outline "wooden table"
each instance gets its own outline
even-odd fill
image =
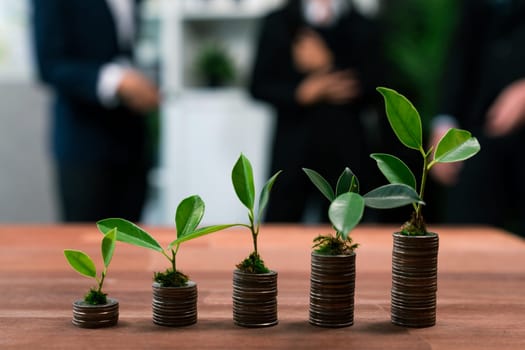
[[[357,254],[356,307],[354,325],[348,328],[326,329],[308,325],[309,268],[311,240],[318,234],[331,232],[327,226],[266,226],[262,228],[259,243],[261,254],[271,268],[279,273],[279,325],[270,328],[248,329],[235,326],[232,321],[232,273],[234,265],[251,251],[250,233],[242,229],[231,229],[190,242],[181,247],[178,258],[178,266],[199,284],[199,319],[196,325],[183,328],[167,328],[154,325],[151,320],[151,280],[153,271],[167,269],[167,260],[159,253],[119,243],[105,285],[105,291],[120,302],[120,320],[117,327],[102,329],[81,329],[72,325],[72,302],[82,297],[92,284],[90,280],[79,275],[70,268],[61,253],[64,248],[85,250],[101,266],[99,247],[101,236],[94,225],[46,226],[0,225],[0,349],[39,349],[106,349],[322,349],[525,349],[525,241],[499,230],[481,227],[432,227],[440,236],[438,311],[436,327],[422,329],[406,329],[390,324],[389,303],[392,233],[395,227],[373,226],[360,226],[351,234],[360,245]],[[174,239],[174,229],[166,227],[146,227],[164,246]]]

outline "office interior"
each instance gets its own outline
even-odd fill
[[[270,142],[275,121],[271,107],[252,99],[246,90],[253,58],[255,38],[260,20],[268,11],[282,5],[283,0],[147,0],[142,3],[140,38],[137,51],[141,68],[159,82],[163,93],[163,102],[156,117],[159,124],[156,165],[150,175],[150,190],[142,221],[148,224],[173,225],[174,208],[183,197],[198,192],[213,210],[206,214],[207,223],[244,220],[245,212],[239,205],[231,186],[229,172],[240,152],[247,154],[253,162],[257,188],[261,187],[268,175]],[[28,0],[3,0],[0,4],[0,195],[0,222],[51,223],[59,221],[47,135],[49,91],[35,80],[28,26],[30,7]],[[353,5],[365,15],[390,21],[389,47],[392,57],[397,57],[402,81],[409,81],[412,88],[424,90],[415,101],[427,119],[431,116],[436,103],[437,83],[442,67],[443,57],[458,6],[455,1],[445,0],[420,1],[354,0]],[[235,69],[235,79],[225,86],[218,88],[206,87],[199,75],[195,62],[199,53],[210,43],[218,43],[227,50]],[[408,59],[407,55],[419,56],[421,63]],[[204,179],[213,175],[215,183],[210,183]],[[423,70],[421,65],[433,68]]]

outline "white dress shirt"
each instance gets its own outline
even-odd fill
[[[125,60],[118,59],[114,62],[106,64],[101,68],[97,84],[97,94],[102,104],[108,107],[114,107],[118,104],[117,91],[118,87],[123,77],[125,69],[131,64]],[[109,8],[112,13],[115,22],[118,40],[121,47],[129,47],[133,44],[133,40],[135,33],[135,26],[134,11],[135,4],[134,0],[106,0]]]
[[[310,25],[323,27],[324,26],[330,26],[336,22],[342,14],[349,10],[350,4],[349,0],[302,0],[302,12],[305,19]]]

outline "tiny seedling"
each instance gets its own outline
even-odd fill
[[[68,249],[64,250],[64,254],[67,260],[73,269],[82,275],[94,279],[98,285],[96,288],[91,288],[84,298],[85,303],[93,305],[102,305],[107,303],[107,294],[102,291],[103,284],[107,273],[107,269],[112,259],[115,247],[116,233],[116,229],[110,229],[105,234],[102,240],[101,247],[102,257],[104,262],[104,266],[99,279],[97,276],[97,272],[95,264],[89,255],[79,250],[72,250]]]
[[[358,179],[349,168],[345,168],[338,179],[335,190],[324,177],[314,170],[303,168],[303,170],[311,181],[330,202],[328,213],[329,219],[336,231],[335,235],[320,235],[314,239],[314,251],[320,254],[331,255],[341,255],[350,254],[358,247],[349,235],[350,231],[356,227],[363,217],[365,206],[385,209],[398,207],[420,202],[420,198],[414,189],[404,184],[390,184],[379,187],[362,196],[359,193],[360,188]]]
[[[260,194],[257,215],[255,215],[255,187],[254,183],[253,170],[249,160],[242,154],[241,154],[234,166],[231,175],[233,186],[237,196],[241,202],[248,210],[248,214],[249,224],[236,224],[239,226],[243,226],[249,229],[252,235],[253,247],[253,252],[244,260],[235,266],[241,271],[251,273],[266,273],[270,271],[266,266],[264,262],[261,258],[258,251],[257,238],[259,234],[259,230],[262,217],[269,200],[271,190],[274,183],[281,171],[274,174],[265,184]]]
[[[423,158],[422,175],[419,185],[419,197],[423,199],[429,171],[435,164],[457,162],[465,160],[473,156],[480,151],[480,145],[478,141],[469,131],[453,128],[449,129],[437,144],[435,148],[431,145],[426,151],[423,145],[421,118],[417,110],[408,99],[394,90],[383,87],[377,87],[378,91],[384,98],[387,117],[391,127],[400,142],[408,148],[419,151]],[[417,186],[416,180],[413,172],[402,160],[392,155],[380,153],[375,153],[370,156],[376,161],[379,169],[389,182],[405,184],[416,190]],[[422,202],[412,204],[414,209],[410,219],[401,227],[401,233],[408,235],[427,235],[426,224],[422,214]]]
[[[140,247],[150,249],[159,252],[169,260],[171,266],[164,272],[154,272],[154,281],[165,287],[178,287],[186,285],[189,277],[177,269],[176,261],[176,257],[182,243],[234,226],[235,225],[217,225],[198,228],[199,225],[204,215],[205,205],[201,198],[197,195],[193,195],[182,200],[178,206],[176,212],[175,220],[177,232],[177,238],[168,245],[165,249],[147,232],[130,221],[120,218],[110,218],[101,220],[97,224],[102,232],[108,232],[114,228],[117,230],[117,240]]]

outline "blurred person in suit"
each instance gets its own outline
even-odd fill
[[[58,191],[64,221],[94,221],[107,217],[119,216],[134,221],[140,220],[147,189],[147,176],[151,161],[147,149],[146,114],[158,107],[159,93],[155,84],[132,65],[139,1],[129,0],[32,0],[32,22],[35,56],[40,79],[52,89],[54,96],[51,115],[51,145],[54,158]]]
[[[327,221],[328,200],[322,198],[300,168],[306,167],[317,170],[333,184],[347,165],[365,183],[370,180],[368,167],[371,162],[368,157],[369,150],[362,120],[363,115],[376,95],[375,89],[381,76],[379,28],[374,21],[358,13],[352,6],[349,0],[290,0],[283,6],[266,15],[261,24],[250,86],[252,96],[271,105],[277,113],[277,123],[274,137],[271,163],[272,171],[284,170],[272,195],[267,213],[266,222],[301,222],[310,203],[314,203],[317,217],[310,221]]]
[[[446,222],[487,224],[506,228],[525,236],[525,163],[520,155],[525,148],[525,0],[466,0],[464,4],[455,42],[451,50],[447,73],[444,80],[444,96],[440,115],[435,118],[431,141],[434,145],[450,126],[458,126],[470,130],[480,140],[481,152],[464,164],[444,164],[434,167],[432,174],[437,181],[450,188],[448,196]]]

